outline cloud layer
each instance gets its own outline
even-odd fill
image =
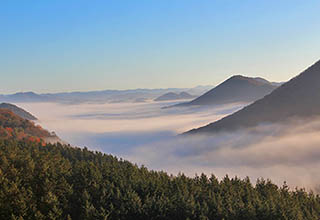
[[[61,105],[49,103],[34,104],[27,103],[20,105],[40,118],[40,123],[50,130],[54,130],[65,140],[72,144],[79,146],[85,145],[94,150],[98,150],[108,153],[112,153],[136,163],[145,165],[151,169],[162,170],[175,174],[183,172],[190,176],[201,173],[214,174],[220,178],[226,175],[243,177],[248,176],[254,180],[261,177],[269,178],[281,185],[285,180],[291,186],[297,186],[315,189],[320,181],[320,175],[318,171],[320,167],[320,118],[307,121],[296,121],[285,124],[262,125],[253,129],[229,133],[222,133],[211,136],[201,136],[181,137],[176,135],[189,129],[207,124],[241,108],[244,104],[225,105],[217,107],[201,108],[186,108],[162,109],[160,108],[171,103],[136,103]]]

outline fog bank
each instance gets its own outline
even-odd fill
[[[292,187],[297,186],[315,189],[320,181],[320,175],[318,171],[320,167],[320,119],[316,119],[292,122],[285,124],[267,124],[251,129],[228,133],[220,133],[209,137],[205,136],[196,136],[182,137],[176,135],[190,129],[201,126],[219,119],[243,107],[245,103],[240,103],[221,106],[161,109],[174,102],[160,103],[151,102],[149,103],[82,104],[78,105],[64,105],[49,103],[19,103],[19,105],[32,113],[40,119],[39,123],[51,131],[56,131],[61,138],[73,145],[113,154],[138,164],[143,164],[151,169],[162,170],[174,174],[182,172],[190,176],[203,173],[210,175],[212,173],[221,178],[226,175],[244,177],[249,176],[253,181],[260,177],[272,179],[276,183],[280,185],[285,181]]]

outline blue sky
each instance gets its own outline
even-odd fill
[[[5,0],[0,2],[0,64],[1,84],[0,93],[9,93],[22,91],[48,92],[86,90],[175,87],[192,87],[198,85],[214,85],[234,74],[241,74],[251,76],[261,76],[274,81],[284,81],[296,75],[320,58],[320,2],[316,0],[303,1],[299,0],[240,0],[114,0],[99,1],[63,0],[47,1]]]

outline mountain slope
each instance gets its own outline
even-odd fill
[[[296,77],[276,89],[270,94],[248,106],[237,112],[218,121],[203,127],[189,131],[188,134],[200,133],[209,133],[229,130],[233,130],[255,126],[262,123],[284,121],[293,117],[310,117],[320,114],[320,61],[319,61],[313,65]]]
[[[23,118],[23,119],[32,120],[37,120],[37,118],[28,112],[23,109],[18,107],[18,106],[12,104],[6,103],[1,103],[0,105],[0,109],[7,109],[11,111],[17,115]]]
[[[230,78],[225,81],[201,96],[195,99],[190,102],[177,105],[178,106],[203,105],[210,105],[223,104],[237,102],[251,102],[263,97],[273,91],[277,86],[272,85],[269,81],[261,78],[254,78],[246,77],[239,75],[237,75]]]
[[[45,143],[47,138],[53,139],[51,138],[57,138],[55,134],[52,134],[42,128],[38,125],[36,125],[32,122],[21,117],[15,114],[11,111],[8,109],[0,109],[0,139],[26,140]]]
[[[176,100],[187,99],[191,99],[195,97],[186,92],[176,93],[172,92],[168,92],[170,93],[167,93],[163,95],[162,95],[154,100],[155,101],[165,101]]]

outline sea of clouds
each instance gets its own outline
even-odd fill
[[[270,179],[281,186],[285,180],[290,187],[297,186],[317,190],[320,177],[320,120],[316,119],[290,122],[285,124],[264,124],[254,128],[232,132],[219,133],[209,136],[178,136],[181,133],[217,120],[243,107],[247,103],[238,103],[211,107],[171,108],[162,108],[175,103],[171,102],[148,102],[146,103],[121,103],[68,105],[52,103],[19,103],[18,105],[29,111],[39,118],[39,123],[48,130],[54,131],[65,141],[72,145],[81,147],[85,146],[92,150],[96,150],[115,155],[155,170],[163,170],[172,174],[182,172],[190,176],[203,173],[210,175],[212,173],[221,179],[224,175],[243,177],[249,176],[253,181],[261,177]]]

